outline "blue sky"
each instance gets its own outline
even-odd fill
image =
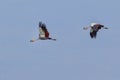
[[[119,27],[120,15],[119,17],[120,11],[119,12],[120,4],[119,6],[120,0],[1,0],[0,3],[0,42],[0,80],[120,80],[120,68],[119,70],[120,64],[120,57],[119,59],[120,53],[120,39],[119,35],[120,35]],[[57,38],[57,41],[38,41],[34,43],[30,43],[29,40],[38,37],[38,22],[41,21],[45,23],[50,33],[50,37]],[[91,39],[89,36],[89,30],[85,32],[82,28],[86,26],[90,25],[91,22],[95,22],[103,24],[110,29],[108,30],[100,30],[96,39]]]

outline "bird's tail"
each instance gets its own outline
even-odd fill
[[[108,29],[108,27],[103,27],[104,29]]]

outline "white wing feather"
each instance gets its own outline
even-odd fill
[[[40,32],[39,36],[42,38],[45,38],[45,32],[41,29],[43,28],[39,28],[39,32]]]

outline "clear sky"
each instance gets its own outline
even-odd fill
[[[120,0],[1,0],[0,3],[0,80],[120,80],[120,30],[119,32],[120,26]],[[30,43],[29,40],[38,37],[38,24],[40,20],[45,23],[50,33],[50,37],[57,38],[57,41],[38,41],[34,43]],[[89,35],[89,30],[85,31],[81,28],[90,25],[91,22],[95,22],[103,24],[110,29],[106,30],[103,29],[99,31],[96,39],[91,39]]]

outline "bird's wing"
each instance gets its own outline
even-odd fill
[[[39,37],[41,38],[45,38],[45,34],[44,30],[40,27],[39,28]]]

